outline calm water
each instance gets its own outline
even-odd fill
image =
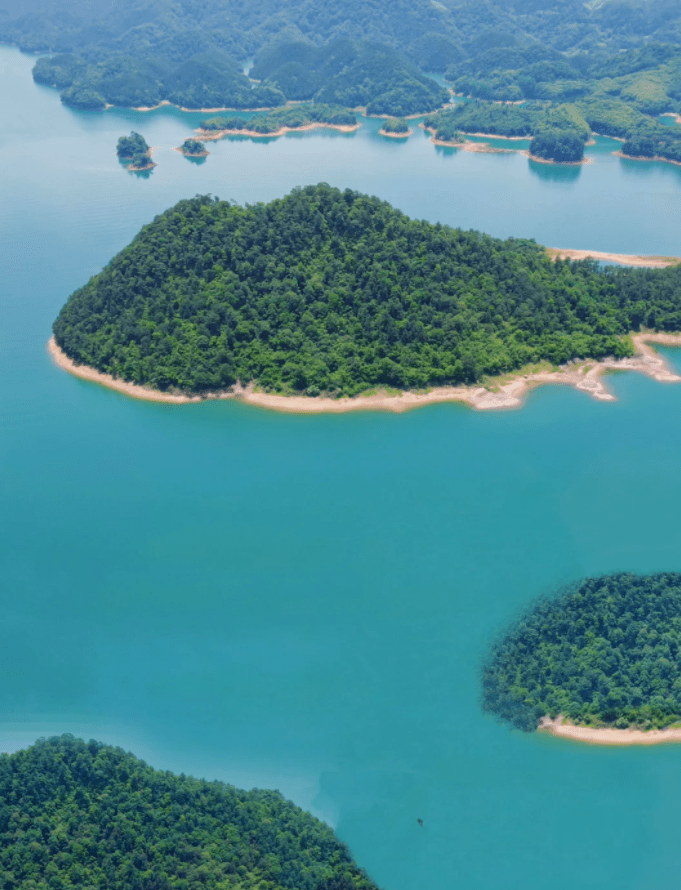
[[[368,122],[355,136],[317,133],[264,143],[241,139],[213,144],[206,164],[194,165],[169,149],[190,134],[194,117],[177,112],[77,114],[61,107],[56,92],[32,84],[30,60],[7,47],[0,50],[0,213],[2,322],[0,326],[0,581],[4,605],[0,636],[0,742],[8,750],[63,730],[126,746],[154,765],[243,785],[276,787],[330,821],[384,890],[515,887],[646,888],[677,878],[681,864],[677,819],[681,777],[681,747],[611,751],[510,732],[481,714],[478,704],[478,664],[495,632],[539,593],[590,572],[676,570],[681,566],[681,389],[627,374],[610,378],[620,401],[601,405],[570,389],[534,391],[524,411],[480,415],[458,406],[436,406],[402,416],[295,417],[224,403],[179,407],[138,403],[56,371],[43,350],[53,319],[70,292],[94,273],[158,212],[197,191],[252,202],[283,195],[293,186],[323,180],[377,194],[414,216],[577,248],[667,254],[681,251],[681,167],[620,161],[606,139],[590,151],[597,163],[573,171],[536,165],[517,155],[479,156],[435,148],[419,130],[404,145],[377,136],[380,122]],[[159,165],[147,179],[124,173],[113,154],[116,138],[135,127],[156,147]]]

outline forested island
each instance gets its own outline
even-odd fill
[[[454,3],[396,0],[380,5],[353,0],[340,8],[323,0],[308,0],[296,5],[276,0],[245,6],[235,0],[213,0],[192,4],[159,0],[141,10],[135,0],[92,0],[64,13],[43,0],[24,0],[0,20],[0,39],[28,51],[54,54],[36,61],[35,80],[61,89],[64,103],[88,110],[112,105],[152,107],[165,100],[187,108],[268,108],[282,106],[285,100],[315,99],[325,103],[367,107],[368,113],[401,116],[432,111],[446,101],[447,92],[424,72],[441,73],[457,93],[484,100],[594,106],[593,112],[614,129],[616,119],[631,112],[636,122],[621,136],[629,141],[624,154],[679,160],[676,134],[662,131],[657,115],[681,112],[681,10],[676,0],[599,0],[598,4],[575,0],[486,0],[458,0]],[[240,67],[245,59],[255,60],[248,78]],[[592,124],[594,132],[609,133]]]
[[[0,870],[4,888],[100,888],[110,890],[195,890],[206,888],[237,888],[259,890],[376,890],[375,885],[352,859],[347,848],[326,825],[283,798],[279,792],[263,790],[242,791],[221,782],[210,782],[156,770],[122,749],[65,736],[41,740],[26,750],[0,755]]]
[[[412,132],[407,121],[403,118],[390,118],[384,122],[379,132],[383,135],[395,138],[407,138]]]
[[[151,149],[144,138],[139,133],[132,131],[129,137],[123,136],[118,139],[116,151],[119,159],[127,164],[127,169],[136,172],[143,172],[151,169],[156,166],[151,157]]]
[[[503,240],[412,219],[378,199],[321,185],[296,189],[282,200],[242,207],[205,196],[182,201],[149,224],[104,269],[70,297],[54,324],[55,343],[70,360],[116,378],[167,392],[205,394],[251,383],[270,393],[353,396],[380,385],[406,390],[445,385],[469,384],[537,362],[563,363],[575,358],[625,357],[635,352],[629,333],[644,328],[681,331],[681,266],[659,269],[602,269],[594,261],[551,260],[540,245],[524,239]]]
[[[664,729],[681,721],[681,573],[663,573],[645,576],[623,573],[584,580],[564,590],[559,596],[540,600],[525,616],[521,617],[495,645],[482,671],[483,705],[486,710],[524,731],[535,731],[543,717],[556,718],[559,714],[574,724],[598,727]]]
[[[270,136],[281,135],[290,130],[300,130],[318,127],[327,127],[345,131],[355,130],[359,127],[356,114],[348,109],[337,106],[322,104],[296,105],[273,110],[265,114],[255,114],[248,118],[237,116],[217,116],[200,121],[198,132],[198,138],[221,138],[226,135],[237,134],[256,136]]]
[[[196,139],[187,138],[177,150],[186,157],[193,158],[205,158],[209,153],[206,149],[204,143]]]

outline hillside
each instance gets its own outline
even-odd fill
[[[209,887],[224,890],[373,890],[375,886],[354,862],[348,851],[329,827],[283,798],[279,792],[262,790],[242,791],[220,782],[209,782],[153,769],[129,753],[94,741],[85,742],[67,735],[40,741],[28,749],[0,757],[0,870],[4,888],[74,887],[111,890],[193,890]]]
[[[189,107],[270,107],[282,104],[282,92],[287,100],[320,95],[320,101],[353,104],[341,94],[372,87],[357,104],[367,105],[387,94],[377,113],[401,115],[411,108],[425,113],[442,103],[430,102],[422,72],[444,72],[456,90],[483,99],[571,102],[580,98],[613,96],[648,115],[680,109],[681,10],[676,0],[602,0],[598,3],[513,0],[451,0],[445,2],[353,0],[349,3],[306,0],[300,4],[269,0],[246,6],[234,0],[148,0],[143,5],[133,0],[72,4],[55,0],[24,4],[9,0],[4,15],[0,15],[0,39],[34,52],[49,52],[60,56],[59,62],[40,61],[35,72],[39,82],[58,86],[66,104],[89,108],[104,107],[104,103],[148,106],[164,99]],[[255,88],[242,73],[240,64],[255,56],[254,77],[265,80]],[[355,48],[338,56],[337,41]],[[247,97],[249,89],[277,91]]]
[[[625,356],[634,352],[627,332],[646,326],[669,330],[681,330],[681,266],[662,270],[601,270],[594,262],[552,262],[537,243],[516,239],[502,240],[411,219],[386,203],[348,190],[342,192],[323,184],[295,190],[285,198],[244,208],[203,196],[183,201],[155,219],[98,275],[71,296],[53,324],[57,345],[73,360],[122,379],[162,390],[201,393],[253,381],[268,392],[354,395],[381,384],[404,389],[471,382],[541,360],[559,364],[575,357]]]
[[[672,573],[642,576],[625,573],[583,580],[555,598],[542,599],[496,643],[483,670],[483,708],[527,732],[536,729],[541,716],[555,717],[560,714],[576,724],[650,728],[662,728],[681,721],[681,666],[679,656],[681,641],[681,575]]]

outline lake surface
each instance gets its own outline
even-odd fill
[[[381,121],[370,121],[351,136],[324,131],[259,142],[238,138],[211,144],[208,161],[197,166],[173,151],[202,117],[177,111],[76,113],[62,107],[55,91],[32,84],[29,58],[0,47],[0,254],[2,322],[0,326],[0,591],[0,743],[9,751],[45,735],[68,731],[124,746],[156,766],[247,786],[276,787],[332,824],[383,890],[457,887],[476,888],[649,888],[678,878],[681,862],[677,823],[681,775],[681,746],[615,751],[511,731],[480,713],[478,671],[491,639],[538,594],[590,573],[681,569],[681,389],[628,373],[609,378],[619,401],[604,405],[566,387],[537,389],[521,411],[485,414],[448,404],[401,415],[287,416],[231,403],[173,406],[140,403],[71,377],[52,367],[44,349],[52,321],[71,291],[100,269],[145,223],[181,198],[207,192],[242,202],[264,201],[319,180],[376,194],[416,217],[567,247],[650,254],[681,252],[681,167],[620,161],[608,139],[589,149],[594,165],[565,169],[534,164],[521,155],[477,155],[436,148],[420,130],[404,143],[377,136]],[[114,155],[116,139],[135,128],[155,147],[158,167],[146,178],[125,173]]]

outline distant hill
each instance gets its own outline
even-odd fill
[[[382,46],[382,68],[388,80],[361,104],[389,94],[384,113],[404,114],[403,93],[412,90],[411,108],[427,100],[421,78],[407,65],[447,74],[459,90],[481,98],[567,101],[593,94],[595,81],[634,74],[622,70],[619,56],[657,43],[673,47],[669,70],[658,71],[661,59],[647,58],[638,70],[655,72],[651,78],[621,81],[620,94],[648,114],[653,107],[671,111],[678,102],[678,61],[681,42],[681,8],[676,0],[602,0],[596,3],[547,0],[384,0],[304,0],[300,4],[271,0],[246,5],[238,0],[208,0],[179,3],[169,0],[121,0],[68,3],[57,0],[0,0],[0,41],[14,43],[26,50],[68,56],[59,63],[59,76],[53,76],[46,62],[36,69],[40,82],[58,85],[67,103],[80,107],[111,104],[147,104],[160,97],[191,107],[211,100],[226,107],[256,107],[240,95],[251,86],[238,67],[246,58],[258,57],[256,69],[289,99],[324,91],[321,101],[338,102],[341,91],[354,89],[366,79],[375,80],[376,64],[367,72],[362,50],[341,70],[325,67],[324,55],[332,55],[333,41],[348,40],[356,46]],[[110,71],[111,65],[130,73],[125,77]]]
[[[279,792],[262,790],[242,791],[220,782],[209,782],[153,769],[129,753],[94,741],[86,742],[67,736],[41,740],[28,749],[0,757],[0,872],[4,888],[105,888],[109,890],[265,890],[377,890],[374,884],[353,861],[347,848],[326,825],[283,798]]]

